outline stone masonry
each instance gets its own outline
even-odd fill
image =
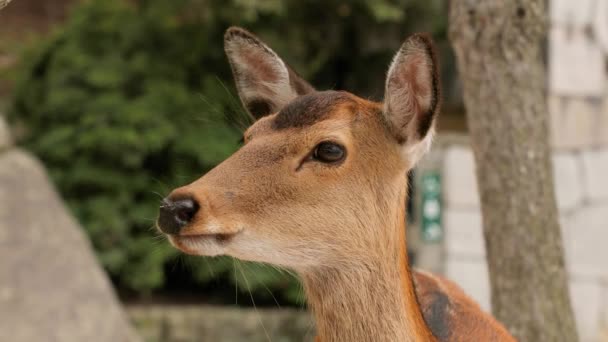
[[[604,246],[608,238],[608,179],[603,176],[608,174],[608,146],[580,151],[555,151],[553,158],[557,198],[568,270],[570,275],[570,291],[582,341],[608,341],[608,336],[600,337],[608,327],[608,249]],[[441,169],[443,177],[443,227],[445,232],[442,254],[443,265],[439,268],[450,278],[457,282],[486,309],[490,310],[490,293],[482,230],[482,222],[475,175],[473,154],[469,146],[460,140],[456,143],[446,143],[450,138],[440,139],[440,145],[431,153],[443,153]]]
[[[258,308],[244,308],[236,306],[182,305],[145,304],[126,307],[129,315],[145,341],[172,342],[197,342],[201,341],[228,342],[300,341],[307,342],[313,341],[315,334],[312,318],[307,311],[285,308],[280,309]]]
[[[551,0],[551,26],[549,40],[548,106],[551,120],[551,137],[556,194],[570,280],[570,291],[581,341],[608,341],[608,235],[608,62],[608,0]],[[441,265],[420,265],[441,271],[457,282],[487,310],[491,310],[489,285],[482,232],[482,224],[473,153],[466,139],[440,136],[431,153],[431,160],[441,159],[441,163],[433,162],[442,175],[443,220],[444,238],[441,244]],[[438,249],[430,245],[420,248],[423,255],[425,249]]]

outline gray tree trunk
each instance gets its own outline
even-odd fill
[[[476,162],[492,295],[492,306],[495,315],[519,341],[578,341],[569,297],[562,242],[553,184],[549,140],[545,68],[542,57],[547,31],[546,0],[483,0],[452,0],[450,7],[450,37],[456,53],[463,89],[469,127]]]

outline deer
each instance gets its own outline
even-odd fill
[[[386,78],[383,103],[372,102],[345,91],[318,91],[294,71],[263,41],[243,28],[231,27],[225,32],[224,45],[243,107],[257,120],[243,133],[243,144],[234,154],[194,182],[174,189],[162,202],[156,224],[173,246],[187,254],[205,256],[227,255],[243,260],[266,263],[293,270],[299,276],[316,325],[317,342],[350,341],[516,341],[503,326],[469,297],[454,283],[440,276],[410,268],[406,246],[406,222],[407,174],[430,148],[441,100],[438,64],[433,41],[427,34],[415,34],[406,39],[392,60]]]

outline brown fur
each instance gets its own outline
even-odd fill
[[[514,341],[505,328],[492,317],[486,313],[454,283],[444,278],[422,271],[413,271],[414,281],[417,296],[425,321],[439,341],[452,341],[456,342],[475,341]]]
[[[410,271],[406,252],[405,211],[408,172],[428,147],[438,100],[432,100],[438,92],[432,73],[437,67],[417,36],[406,42],[394,60],[388,75],[385,104],[370,102],[346,92],[313,92],[311,87],[305,87],[307,95],[292,98],[271,114],[263,117],[247,130],[243,147],[199,180],[173,191],[171,197],[191,197],[201,206],[193,220],[176,235],[169,236],[170,242],[185,252],[198,255],[229,255],[246,260],[270,263],[295,270],[302,279],[308,301],[316,319],[319,341],[513,341],[504,328],[450,282],[428,274]],[[247,33],[245,39],[239,42],[227,35],[231,45],[228,53],[265,54],[274,66],[285,66],[274,53]],[[327,140],[339,144],[346,149],[346,158],[340,164],[325,164],[313,158],[315,146]],[[240,82],[240,94],[263,94],[269,96],[267,84]],[[267,98],[275,105],[285,101],[282,95],[296,93],[291,82],[279,84],[290,89],[273,88],[279,98]],[[236,70],[264,74],[269,70],[285,74],[282,67],[266,69],[236,64]],[[232,55],[232,62],[249,63],[250,59]],[[242,75],[237,76],[254,79],[260,75]]]
[[[336,107],[349,104],[355,104],[346,92],[330,91],[325,91],[321,92],[314,92],[298,97],[279,111],[273,121],[273,126],[276,130],[309,126],[315,123],[331,116],[332,112]]]

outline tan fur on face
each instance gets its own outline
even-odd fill
[[[184,229],[183,234],[211,234],[208,222],[218,222],[231,232],[240,231],[225,248],[230,254],[246,259],[273,263],[298,269],[315,265],[340,262],[354,251],[342,249],[355,238],[361,242],[354,245],[360,254],[368,253],[371,244],[375,243],[381,232],[355,228],[367,223],[369,211],[377,211],[376,204],[384,198],[385,191],[394,191],[394,183],[405,176],[399,170],[404,167],[396,144],[390,149],[385,149],[391,139],[382,123],[377,106],[348,95],[348,100],[334,108],[326,118],[310,126],[277,130],[272,127],[277,114],[266,117],[254,124],[245,134],[246,144],[230,158],[199,180],[188,186],[176,190],[175,194],[192,195],[201,205],[200,213],[192,224]],[[306,161],[316,145],[324,141],[334,141],[343,145],[347,152],[346,160],[340,165],[330,166],[314,161]],[[272,256],[262,255],[257,248],[263,243],[272,246]],[[385,185],[377,184],[382,179]],[[370,135],[370,129],[376,132]],[[333,229],[327,230],[329,224]]]

